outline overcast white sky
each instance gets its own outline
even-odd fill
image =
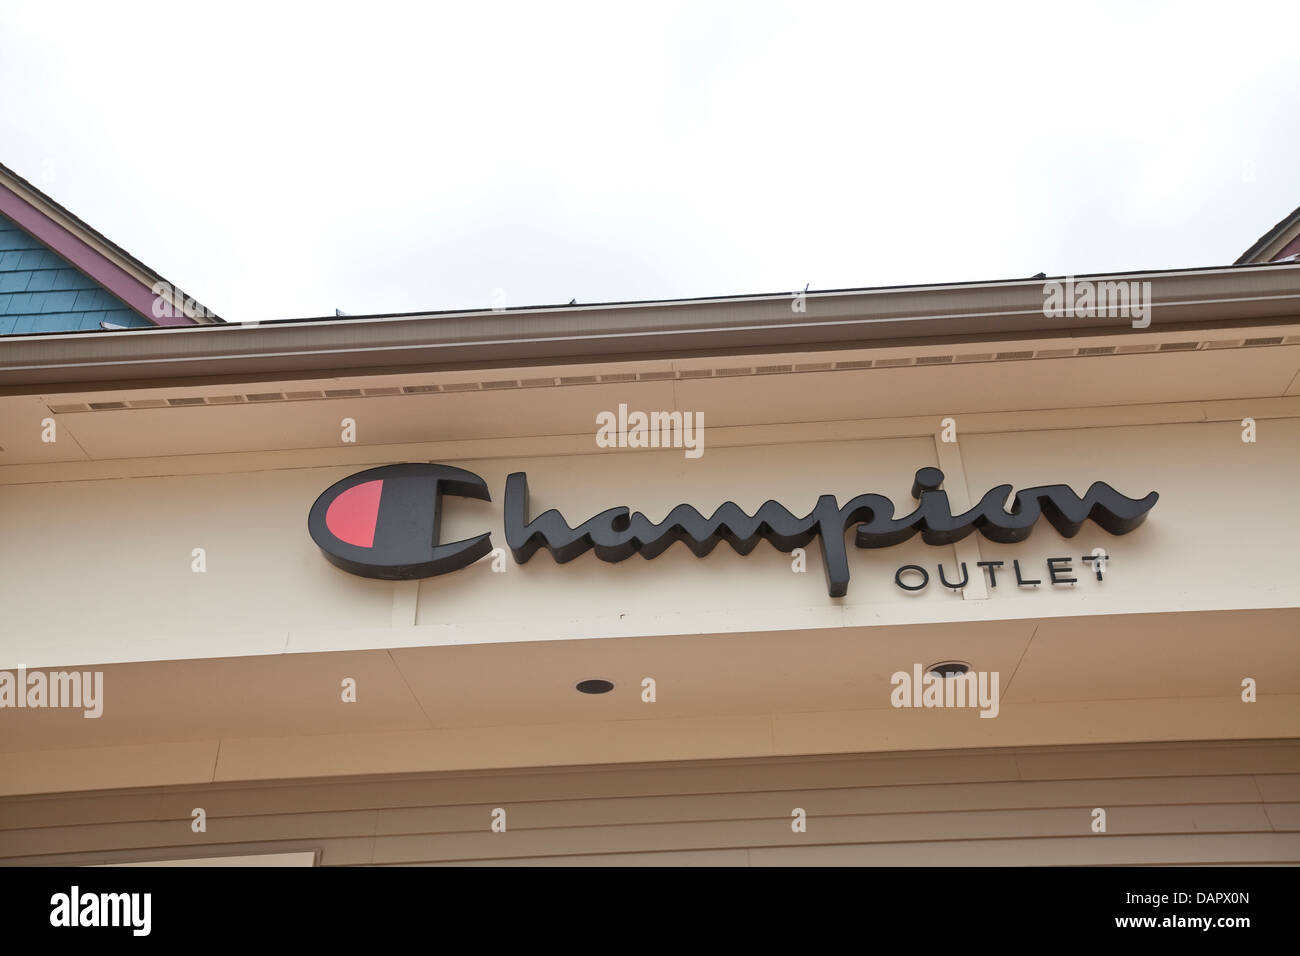
[[[1300,201],[1300,4],[835,4],[603,3],[307,4],[39,3],[0,6],[0,161],[229,320],[488,307],[497,288],[508,305],[660,298],[1004,278],[1229,263]]]

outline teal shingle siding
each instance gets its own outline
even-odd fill
[[[102,320],[126,327],[148,327],[154,324],[141,316],[65,260],[23,231],[5,216],[0,215],[0,335],[52,331],[97,330]]]

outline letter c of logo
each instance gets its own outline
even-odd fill
[[[466,567],[491,551],[490,533],[447,544],[438,543],[443,494],[491,501],[484,479],[466,470],[438,464],[407,463],[379,467],[356,473],[332,485],[314,502],[308,517],[309,534],[332,564],[355,575],[386,580],[405,580],[431,577]]]

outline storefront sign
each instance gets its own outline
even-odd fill
[[[724,503],[707,518],[691,505],[678,505],[659,523],[625,507],[610,508],[573,527],[553,508],[529,520],[527,476],[520,472],[508,476],[505,493],[505,537],[517,563],[525,563],[542,547],[562,564],[592,549],[600,560],[617,563],[637,553],[650,560],[679,540],[701,558],[724,541],[740,554],[748,554],[763,539],[784,553],[818,540],[832,598],[845,595],[850,575],[843,533],[855,527],[854,546],[870,550],[902,543],[918,533],[928,545],[950,545],[976,531],[994,542],[1013,543],[1027,539],[1041,515],[1065,537],[1073,537],[1088,519],[1115,536],[1129,533],[1141,524],[1160,496],[1154,491],[1140,499],[1129,498],[1103,482],[1094,482],[1081,498],[1067,485],[1040,486],[1016,492],[1009,512],[1004,508],[1013,486],[1002,484],[988,491],[972,510],[953,516],[939,468],[925,467],[916,472],[911,494],[919,502],[912,514],[896,519],[893,501],[879,494],[861,494],[841,506],[833,495],[822,495],[807,516],[796,516],[776,501],[767,501],[751,516],[733,502]],[[442,498],[445,494],[490,501],[486,483],[471,472],[439,464],[398,464],[362,471],[333,485],[317,499],[309,515],[309,532],[330,562],[356,575],[391,580],[425,578],[466,567],[492,551],[489,533],[452,543],[438,543]]]

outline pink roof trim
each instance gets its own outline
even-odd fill
[[[31,235],[79,269],[152,323],[161,326],[184,326],[198,324],[194,319],[183,315],[164,317],[154,316],[152,307],[155,297],[151,288],[2,184],[0,184],[0,211]]]

